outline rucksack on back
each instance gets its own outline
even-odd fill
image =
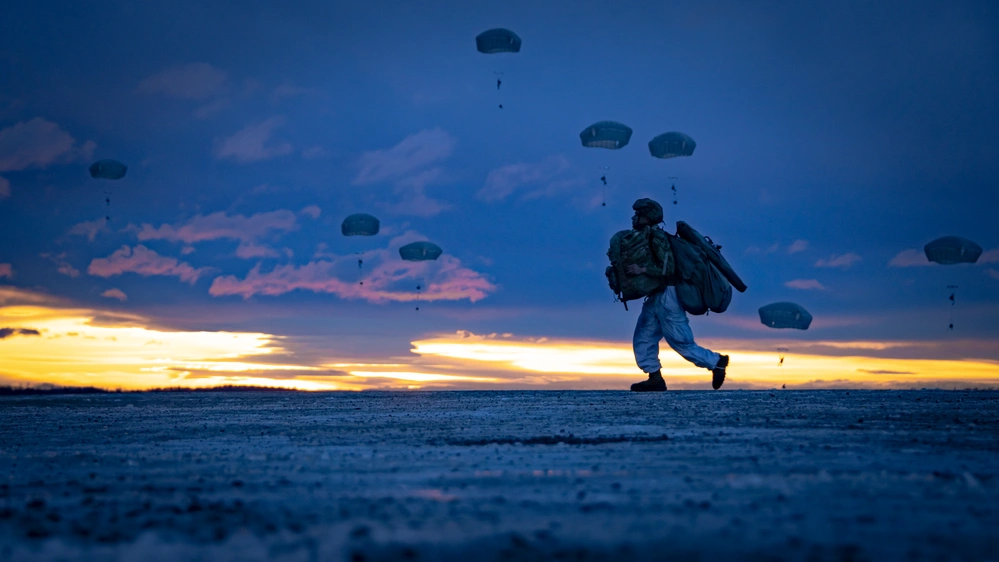
[[[605,272],[612,290],[626,305],[627,301],[640,299],[665,288],[664,279],[643,274],[634,276],[627,274],[627,267],[634,264],[643,267],[647,270],[671,274],[673,265],[670,253],[670,236],[658,228],[648,227],[640,231],[626,230],[617,232],[611,239],[607,254],[611,264]],[[660,262],[652,250],[651,244],[658,245],[666,256],[665,262]]]

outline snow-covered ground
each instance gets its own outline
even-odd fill
[[[114,559],[147,562],[187,559],[218,560],[400,560],[617,559],[998,560],[999,548],[999,392],[871,391],[674,392],[659,394],[576,392],[176,393],[0,398],[0,560]]]

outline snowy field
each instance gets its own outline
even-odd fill
[[[999,392],[916,391],[718,391],[637,395],[627,392],[174,393],[0,398],[0,560],[123,560],[147,562],[181,560],[698,560],[999,560]]]

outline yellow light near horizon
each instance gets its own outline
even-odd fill
[[[749,350],[726,351],[731,360],[727,381],[729,387],[777,387],[782,385],[819,387],[848,386],[877,388],[918,386],[925,383],[940,386],[999,385],[999,363],[982,360],[899,359],[862,356],[791,355],[780,367],[774,351]],[[579,380],[625,376],[632,378],[643,376],[636,366],[631,346],[627,343],[544,340],[530,342],[460,334],[452,336],[444,336],[413,342],[413,354],[455,360],[455,369],[481,370],[485,364],[496,370],[553,374],[558,373],[577,375]],[[706,385],[710,379],[707,370],[695,367],[676,354],[663,341],[660,352],[664,377]],[[908,346],[903,342],[834,342],[834,348],[878,351],[890,348]],[[754,341],[727,340],[728,345],[742,343],[741,347],[755,347]]]
[[[486,377],[480,377],[431,373],[427,373],[396,371],[349,371],[350,375],[363,378],[386,378],[406,381],[421,382],[436,382],[443,381],[450,382],[455,381],[478,382],[502,382],[502,379]]]
[[[262,333],[167,331],[132,325],[102,325],[94,322],[95,313],[91,311],[58,309],[39,306],[0,307],[0,326],[35,329],[41,332],[40,336],[16,336],[0,341],[0,375],[15,383],[47,383],[63,385],[88,385],[113,388],[134,389],[174,386],[198,387],[225,384],[259,384],[273,386],[331,388],[336,385],[247,375],[213,376],[192,375],[191,370],[218,373],[245,373],[253,371],[311,371],[319,368],[310,366],[233,361],[237,358],[268,355],[284,351],[276,344],[278,337]]]

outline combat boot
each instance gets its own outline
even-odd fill
[[[729,355],[720,355],[719,361],[717,362],[716,366],[712,371],[712,387],[716,390],[722,386],[724,382],[726,374],[726,368],[729,363]]]
[[[650,373],[647,380],[637,383],[631,384],[631,390],[637,392],[657,392],[666,391],[667,387],[661,374],[661,370],[657,370],[656,372]]]

